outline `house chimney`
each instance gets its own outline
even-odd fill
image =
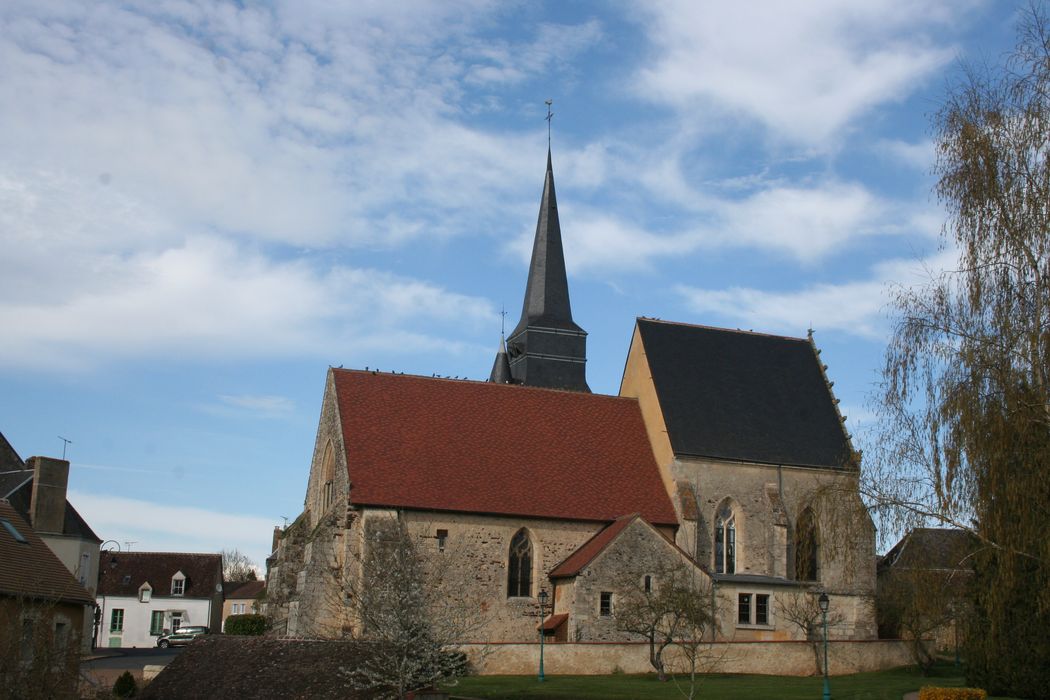
[[[283,530],[279,526],[275,526],[272,538],[272,544],[271,553],[277,551],[279,544],[280,540],[283,535]]]
[[[62,533],[63,529],[69,468],[69,462],[65,460],[35,456],[28,459],[28,465],[34,472],[30,511],[32,527],[39,533]]]

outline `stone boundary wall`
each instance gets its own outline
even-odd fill
[[[705,653],[701,671],[707,673],[739,673],[800,676],[817,675],[818,668],[812,643],[805,641],[752,642],[730,641],[713,644]],[[548,643],[544,645],[544,665],[546,674],[576,674],[645,673],[653,671],[648,658],[648,644],[644,642],[619,643],[613,642],[592,642],[588,643]],[[908,665],[913,662],[905,643],[899,640],[834,640],[829,643],[829,667],[831,675],[838,675],[872,671]],[[480,675],[532,675],[538,672],[540,645],[536,643],[519,643],[464,644],[460,648],[465,652]],[[665,649],[664,656],[668,670],[681,669],[682,660],[677,648]],[[823,646],[818,642],[818,652],[823,659]]]

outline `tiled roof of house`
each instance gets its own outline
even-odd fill
[[[542,629],[545,631],[554,631],[561,625],[567,621],[569,616],[568,613],[551,614],[542,624]]]
[[[354,504],[609,522],[626,513],[637,512],[656,524],[676,524],[675,514],[655,463],[637,402],[632,399],[510,385],[332,369],[351,485],[350,501]]]
[[[593,536],[553,569],[549,575],[551,579],[570,577],[576,575],[589,564],[632,522],[640,516],[636,513],[619,518]]]
[[[21,596],[44,600],[92,604],[94,600],[15,509],[5,500],[0,499],[0,519],[9,524],[14,533],[6,525],[0,524],[0,596]]]
[[[367,646],[355,642],[275,639],[259,637],[209,635],[197,639],[169,663],[140,693],[141,700],[211,700],[215,698],[252,698],[260,700],[347,700],[387,697],[381,690],[365,691],[354,689],[348,673],[363,654],[368,653]]]
[[[254,600],[265,589],[266,583],[264,580],[237,582],[223,582],[224,596],[225,600],[238,599],[249,599]]]
[[[637,324],[672,448],[676,454],[764,463],[838,468],[847,465],[853,455],[820,362],[809,340],[639,318]]]
[[[880,569],[890,568],[960,570],[972,570],[971,556],[981,544],[972,534],[964,530],[947,528],[917,528],[904,536],[879,562]]]
[[[186,578],[182,598],[209,598],[222,589],[222,563],[220,554],[153,552],[121,552],[105,551],[101,554],[99,566],[100,571],[98,595],[137,596],[142,583],[149,582],[153,597],[171,596],[173,576],[180,571]]]

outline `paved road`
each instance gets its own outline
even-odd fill
[[[118,669],[123,670],[141,671],[144,665],[166,665],[182,651],[181,646],[167,649],[153,648],[108,648],[96,650],[96,655],[102,657],[82,662],[82,670]]]

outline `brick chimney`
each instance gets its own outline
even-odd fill
[[[30,512],[32,527],[39,533],[62,533],[63,529],[69,469],[69,462],[65,460],[35,456],[28,460],[27,465],[34,473]]]

